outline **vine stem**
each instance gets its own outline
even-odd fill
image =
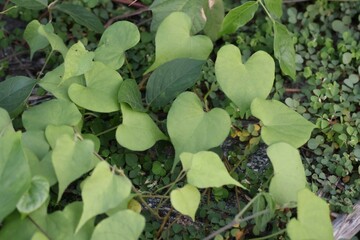
[[[5,14],[13,9],[15,9],[19,6],[13,6],[5,10],[0,12],[1,16],[3,14]]]
[[[262,240],[271,238],[284,233],[285,231],[286,233],[286,229],[282,229],[284,230],[281,230],[277,232],[270,235],[268,235],[263,237],[248,239],[251,240]]]
[[[52,55],[54,51],[52,49],[51,51],[47,57],[43,66],[39,73],[37,75],[37,79],[39,79],[42,75]]]
[[[262,7],[267,14],[270,19],[274,24],[275,22],[275,21],[266,7],[263,3],[262,0],[257,0],[257,1]]]
[[[42,227],[36,223],[37,222],[28,215],[27,217],[36,227],[41,232],[50,240],[52,239]]]
[[[118,126],[113,126],[115,127],[110,128],[99,133],[94,136],[98,136],[97,137],[112,131],[118,128]]]

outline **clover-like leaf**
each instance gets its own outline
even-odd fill
[[[129,149],[136,151],[143,151],[153,146],[157,141],[162,140],[166,140],[167,138],[160,130],[148,114],[141,112],[137,112],[133,110],[126,104],[121,104],[121,110],[123,114],[123,122],[117,129],[116,134],[116,138],[119,144]]]
[[[192,218],[193,221],[195,221],[195,214],[197,210],[200,203],[200,200],[201,196],[199,190],[195,187],[190,184],[186,184],[184,187],[175,189],[171,191],[170,196],[171,203],[174,208],[181,213],[188,216]]]
[[[56,175],[58,179],[59,183],[59,188],[58,201],[60,200],[63,193],[70,183],[82,176],[85,173],[89,171],[94,167],[92,163],[92,156],[94,149],[94,145],[92,141],[88,140],[76,141],[68,135],[66,134],[58,138],[54,149],[52,153],[52,161]]]
[[[115,70],[119,69],[123,64],[125,60],[125,51],[135,46],[139,42],[140,38],[140,34],[138,29],[136,25],[127,21],[120,21],[113,24],[105,30],[101,38],[98,46],[95,52],[95,60],[102,62],[107,66]]]
[[[297,148],[301,146],[307,142],[313,129],[316,126],[304,118],[299,114],[293,110],[289,108],[284,104],[276,100],[266,100],[255,98],[251,105],[251,111],[253,115],[261,120],[264,125],[261,131],[261,136],[265,143],[268,145],[279,142],[284,142],[288,143],[294,147]]]
[[[193,36],[190,35],[190,30],[192,25],[191,18],[186,13],[180,12],[175,12],[166,17],[165,20],[160,25],[155,38],[156,51],[155,52],[155,61],[145,73],[145,74],[155,69],[166,62],[170,61],[177,58],[188,58],[200,60],[206,60],[213,48],[212,41],[206,36],[201,35]],[[177,28],[173,28],[176,24]]]
[[[334,239],[333,234],[333,230],[330,217],[330,212],[328,204],[309,190],[305,188],[298,193],[297,202],[297,219],[293,218],[290,221],[287,226],[287,232],[292,240],[315,239],[323,239],[330,240]]]
[[[187,178],[187,182],[192,185],[198,188],[219,187],[230,184],[238,186],[244,188],[241,184],[231,177],[221,159],[216,153],[208,151],[202,151],[194,154],[186,152],[182,153],[180,157],[183,167],[186,172]]]
[[[100,62],[94,62],[91,70],[85,73],[86,86],[74,83],[69,87],[68,92],[70,98],[73,102],[82,107],[96,112],[102,112],[106,113],[111,112],[118,111],[120,108],[118,101],[118,92],[122,79],[119,73]]]
[[[252,100],[257,97],[265,99],[271,91],[275,76],[275,65],[274,61],[270,55],[263,51],[259,51],[255,53],[249,58],[245,64],[242,63],[241,52],[235,45],[226,45],[219,50],[215,64],[215,71],[218,83],[219,83],[221,88],[224,92],[239,108],[241,114],[244,114],[250,107]]]
[[[274,169],[274,176],[271,180],[270,184],[269,189],[270,194],[272,194],[275,200],[279,205],[290,204],[297,202],[297,197],[298,191],[306,187],[307,182],[303,165],[301,159],[300,155],[297,149],[286,143],[281,142],[270,145],[267,150],[267,154],[270,159]]]
[[[125,240],[137,240],[140,236],[145,227],[145,218],[141,215],[131,210],[124,210],[116,213],[107,218],[102,221],[96,226],[92,236],[91,240],[113,240],[116,235],[116,239]]]
[[[91,52],[87,51],[81,41],[77,41],[79,42],[77,43],[72,46],[71,46],[66,55],[64,61],[64,73],[62,82],[69,78],[81,75],[85,73],[91,69],[93,64],[93,59],[95,55],[93,52]]]
[[[175,157],[174,166],[179,162],[179,155],[183,152],[189,152],[194,153],[212,148],[220,145],[229,134],[231,123],[229,115],[225,110],[219,108],[215,108],[208,112],[204,112],[202,103],[195,93],[189,92],[184,92],[177,97],[173,103],[169,111],[167,121],[167,128],[171,141],[175,148]]]
[[[123,176],[116,175],[115,173],[110,170],[110,166],[104,161],[98,163],[91,176],[87,178],[84,182],[82,190],[82,197],[84,204],[83,211],[80,219],[76,229],[76,232],[90,219],[97,215],[105,212],[120,205],[120,203],[126,200],[130,194],[132,185],[129,179]]]

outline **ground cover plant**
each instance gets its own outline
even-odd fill
[[[0,199],[3,205],[0,211],[0,239],[233,239],[263,237],[273,239],[333,239],[331,214],[350,212],[359,195],[359,64],[360,60],[359,31],[359,3],[318,1],[299,5],[268,0],[235,2],[218,0],[210,1],[157,0],[153,1],[49,1],[45,0],[27,1],[10,0],[3,3],[1,39],[4,57],[1,62],[4,81],[0,82]],[[15,59],[21,68],[23,54],[32,67],[23,73],[10,68]],[[7,24],[19,24],[23,31],[10,32]],[[255,161],[260,156],[262,162]]]

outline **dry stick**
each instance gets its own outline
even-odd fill
[[[116,16],[108,20],[106,24],[104,26],[105,28],[109,27],[112,23],[116,21],[126,19],[135,16],[139,15],[147,11],[149,11],[149,9],[148,7],[144,7],[144,8],[139,9],[135,11],[127,13],[122,15]]]
[[[301,92],[301,90],[296,88],[285,88],[285,92],[290,93],[297,93]]]
[[[173,209],[171,207],[169,211],[167,214],[164,218],[162,223],[159,229],[156,234],[157,238],[159,238],[161,234],[162,233],[164,228],[170,217],[171,213]]]

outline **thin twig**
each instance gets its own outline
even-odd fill
[[[136,1],[138,0],[111,0],[116,3],[125,4],[129,6],[129,7],[142,8],[147,7],[143,4]]]
[[[108,20],[107,23],[103,26],[106,28],[108,27],[115,22],[119,20],[127,19],[128,18],[139,15],[147,11],[149,11],[149,9],[148,7],[144,7],[144,8],[139,9],[135,11],[129,12],[122,15],[116,16]]]

